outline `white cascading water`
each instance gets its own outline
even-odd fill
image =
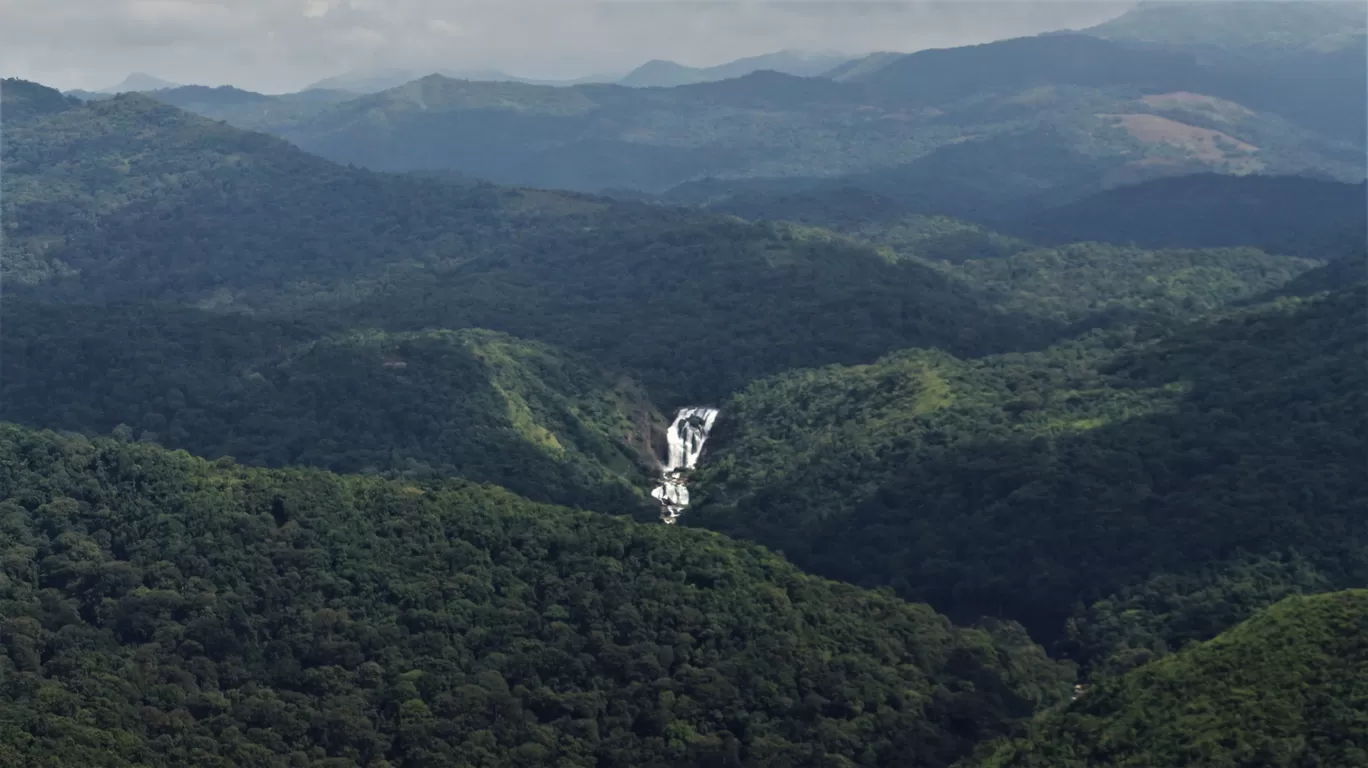
[[[667,524],[675,524],[689,503],[687,484],[687,473],[695,467],[718,414],[718,409],[703,407],[690,407],[679,410],[667,433],[668,449],[667,462],[661,465],[662,483],[652,491],[652,496],[662,503],[662,520]]]

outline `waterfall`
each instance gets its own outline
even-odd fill
[[[662,520],[667,524],[675,524],[689,503],[687,483],[687,473],[695,467],[718,414],[718,409],[703,407],[690,407],[679,410],[667,433],[668,451],[666,462],[661,465],[661,484],[652,491],[652,496],[662,503]]]

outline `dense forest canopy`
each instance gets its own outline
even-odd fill
[[[1256,765],[1277,768],[1312,765],[1353,766],[1368,764],[1368,591],[1362,589],[1314,596],[1287,598],[1215,639],[1093,687],[1068,708],[1047,714],[1032,726],[1028,736],[1008,743],[986,758],[971,764],[985,768],[1082,768],[1099,765],[1141,768],[1163,765],[1238,766]]]
[[[760,376],[830,362],[860,363],[908,346],[938,347],[966,356],[1046,345],[1072,326],[1108,325],[1135,312],[1169,314],[1212,308],[1277,288],[1315,264],[1253,252],[1146,253],[1099,246],[1052,251],[949,220],[912,217],[885,229],[854,229],[874,247],[808,227],[743,223],[721,216],[565,194],[378,174],[333,166],[268,138],[205,122],[132,95],[85,107],[28,84],[9,83],[6,99],[45,104],[17,122],[5,147],[11,289],[4,313],[3,417],[35,426],[104,433],[124,424],[137,436],[211,458],[229,454],[250,465],[308,464],[338,471],[433,476],[452,474],[503,485],[537,500],[637,514],[653,466],[652,445],[666,408],[691,401],[715,402]],[[504,377],[471,349],[478,327],[506,332]],[[949,271],[929,263],[943,258],[960,263]],[[178,186],[161,182],[176,167]]]
[[[756,377],[798,366],[861,361],[906,346],[941,346],[967,355],[1029,346],[1056,330],[1049,322],[1011,316],[982,301],[974,289],[918,262],[892,262],[871,248],[820,232],[744,222],[713,214],[531,190],[513,190],[343,168],[305,154],[278,140],[214,124],[132,94],[39,117],[9,126],[5,150],[6,256],[10,292],[66,303],[155,300],[307,321],[323,331],[364,327],[396,332],[481,327],[559,346],[634,372],[664,405],[719,397]],[[10,85],[6,91],[33,91],[32,85]]]
[[[1060,701],[1073,677],[1070,668],[1050,661],[1011,626],[958,630],[928,608],[806,576],[767,552],[708,534],[537,505],[497,489],[453,481],[431,488],[309,471],[251,470],[140,445],[2,428],[0,432],[0,521],[6,540],[0,572],[0,759],[9,764],[136,766],[640,766],[829,765],[946,766],[1039,705]]]
[[[797,372],[756,383],[723,405],[726,417],[695,487],[703,499],[686,522],[764,543],[815,572],[865,585],[887,585],[961,619],[987,614],[1020,619],[1039,637],[1089,664],[1106,665],[1118,654],[1160,652],[1187,637],[1162,615],[1122,631],[1123,638],[1077,625],[1111,619],[1078,611],[1121,590],[1154,588],[1163,574],[1185,575],[1210,567],[1204,583],[1216,585],[1249,556],[1274,564],[1305,556],[1307,568],[1278,567],[1273,577],[1351,586],[1368,577],[1368,531],[1362,523],[1368,491],[1357,465],[1368,450],[1365,293],[1360,289],[1311,300],[1290,300],[1186,324],[1165,320],[1100,332],[1040,353],[961,361],[940,352],[905,352],[868,366]],[[1150,602],[1136,610],[1169,611]],[[1203,599],[1225,600],[1215,589]]]
[[[11,301],[3,312],[3,412],[6,418],[44,427],[105,434],[122,427],[138,439],[186,449],[210,459],[225,456],[256,466],[310,465],[346,472],[398,474],[417,480],[453,475],[501,485],[530,498],[613,512],[634,512],[647,503],[637,490],[656,469],[650,438],[663,421],[638,384],[546,346],[480,330],[389,334],[365,330],[317,338],[299,325],[171,307],[89,307],[84,310]]]

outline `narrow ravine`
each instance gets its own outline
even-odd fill
[[[661,519],[667,524],[674,525],[690,502],[687,484],[688,474],[696,465],[719,412],[717,409],[705,407],[687,407],[679,410],[667,432],[668,450],[667,460],[661,465],[662,483],[652,491],[652,496],[662,504]]]

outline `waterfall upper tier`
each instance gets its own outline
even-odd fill
[[[667,433],[668,453],[665,462],[661,465],[662,481],[651,493],[662,505],[662,519],[668,524],[675,524],[689,502],[689,496],[686,483],[687,473],[696,466],[719,412],[717,409],[705,407],[687,407],[679,410]]]

